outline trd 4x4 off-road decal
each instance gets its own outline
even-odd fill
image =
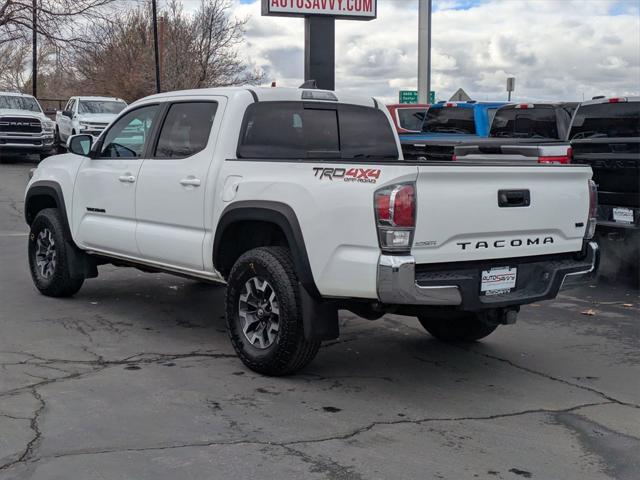
[[[325,179],[331,180],[338,179],[342,179],[346,182],[373,183],[376,183],[381,174],[381,169],[351,168],[336,168],[314,167],[313,166],[314,176],[320,180]]]

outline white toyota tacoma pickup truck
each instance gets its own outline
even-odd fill
[[[321,341],[338,337],[338,309],[346,309],[373,321],[387,312],[417,317],[430,334],[447,341],[472,341],[487,336],[501,324],[514,323],[520,305],[555,297],[567,277],[588,273],[596,268],[597,244],[589,242],[595,226],[596,194],[588,165],[535,165],[449,162],[427,164],[402,160],[399,140],[387,110],[378,100],[319,90],[228,88],[165,93],[144,98],[129,106],[96,141],[89,134],[71,137],[67,154],[47,158],[35,171],[26,189],[25,216],[31,230],[28,251],[31,274],[38,290],[49,297],[75,295],[86,279],[98,276],[97,266],[105,263],[176,274],[202,280],[227,283],[226,313],[229,336],[239,356],[248,367],[263,374],[282,375],[301,369],[315,357]]]

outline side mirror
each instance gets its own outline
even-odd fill
[[[73,116],[71,111],[65,110],[66,111],[62,111],[62,115],[68,117],[68,118],[72,118],[72,116]]]
[[[70,137],[67,143],[67,147],[68,151],[74,154],[84,156],[89,156],[93,143],[93,136],[86,134],[81,134],[77,135],[74,135]]]

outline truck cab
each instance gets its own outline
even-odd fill
[[[0,158],[8,153],[29,155],[34,154],[39,155],[40,159],[44,158],[53,152],[54,145],[54,132],[55,124],[46,117],[39,103],[33,96],[19,93],[0,92]]]
[[[60,142],[66,143],[70,136],[78,134],[87,134],[98,137],[111,121],[115,119],[122,110],[127,107],[127,103],[122,99],[114,97],[86,96],[76,96],[69,99],[63,111],[56,112],[56,134]]]
[[[414,159],[422,157],[435,160],[452,160],[455,146],[463,142],[480,138],[488,137],[492,121],[498,109],[507,103],[505,102],[483,102],[469,101],[467,102],[440,102],[430,106],[422,126],[420,133],[410,134],[401,134],[400,139],[405,157]]]
[[[489,137],[477,139],[456,145],[454,152],[456,160],[534,161],[541,163],[555,163],[566,164],[571,162],[572,152],[567,138],[572,116],[578,105],[576,102],[537,102],[506,105],[498,109],[491,125]]]

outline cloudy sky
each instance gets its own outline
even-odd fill
[[[506,98],[505,83],[508,76],[517,77],[516,100],[579,100],[597,95],[640,95],[640,0],[433,0],[434,10],[433,19],[432,86],[439,99],[447,99],[460,86],[478,100]],[[417,0],[378,0],[378,19],[366,22],[342,20],[336,23],[336,88],[379,96],[391,101],[397,99],[399,89],[415,89],[417,85]],[[302,19],[260,16],[260,0],[236,0],[235,15],[250,16],[246,34],[247,44],[242,53],[256,67],[265,71],[268,82],[275,80],[279,86],[298,86],[303,80],[304,23]]]

